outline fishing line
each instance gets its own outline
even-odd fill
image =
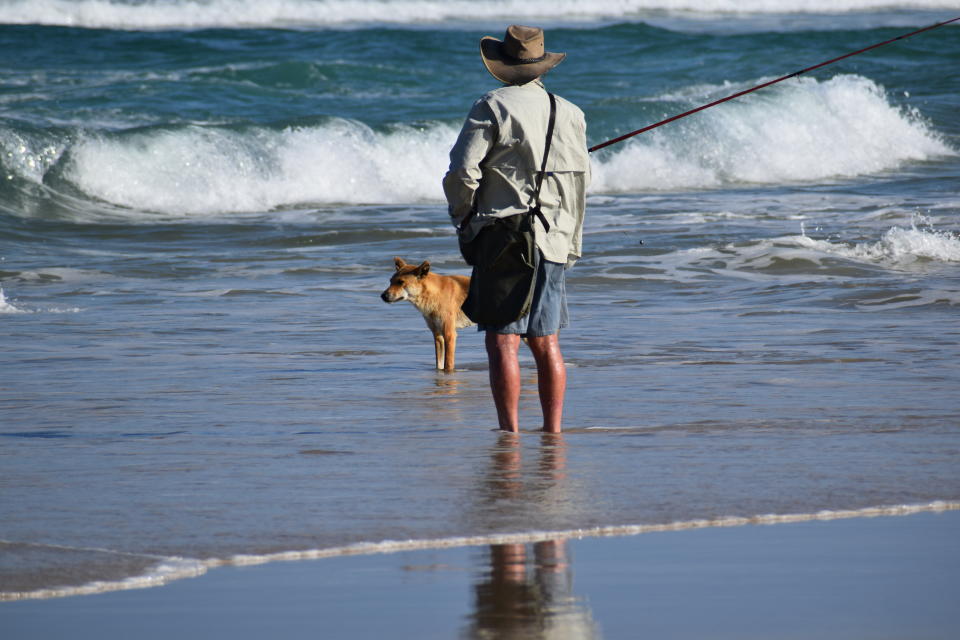
[[[715,101],[698,107],[637,130],[612,139],[589,148],[587,152],[593,152],[619,142],[666,124],[758,90],[822,67],[885,45],[958,21],[960,16],[952,19],[937,23],[897,37],[864,48],[806,68]]]

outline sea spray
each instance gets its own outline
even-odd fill
[[[913,225],[907,228],[896,226],[888,229],[878,241],[850,244],[846,243],[836,244],[825,241],[819,241],[803,236],[800,240],[804,245],[814,249],[855,260],[899,267],[920,263],[937,262],[943,263],[960,262],[960,237],[953,233]]]
[[[0,179],[8,182],[19,178],[34,183],[42,183],[45,174],[56,164],[65,148],[70,144],[71,135],[61,130],[42,131],[34,127],[23,126],[17,127],[2,122],[0,126]]]

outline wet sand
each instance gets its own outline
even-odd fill
[[[160,587],[56,599],[0,603],[0,625],[6,638],[265,638],[813,638],[955,638],[960,597],[960,511],[911,515],[703,529],[616,537],[573,539],[349,557],[215,569],[203,576]]]

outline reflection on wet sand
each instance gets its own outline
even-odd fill
[[[483,470],[480,480],[480,489],[472,495],[474,508],[478,509],[474,516],[482,521],[483,528],[511,530],[516,515],[524,522],[532,512],[542,512],[542,521],[550,521],[556,506],[567,501],[569,490],[566,482],[566,443],[562,435],[543,434],[537,449],[537,463],[526,470],[523,464],[523,437],[509,433],[501,433],[489,456],[489,463]]]
[[[467,638],[512,638],[537,639],[568,638],[589,639],[601,637],[586,602],[574,595],[572,563],[565,540],[543,540],[530,544],[492,544],[487,551],[484,566],[474,585],[474,605],[465,634]],[[493,452],[486,482],[487,501],[507,500],[515,507],[532,507],[547,492],[554,490],[562,492],[565,477],[566,445],[561,435],[544,436],[539,449],[536,471],[532,483],[524,483],[520,438],[512,434],[503,434]]]
[[[469,408],[465,414],[464,409],[470,405],[472,398],[480,391],[473,389],[469,379],[447,374],[430,372],[423,374],[422,385],[412,394],[408,388],[396,388],[391,392],[390,402],[403,407],[415,415],[429,416],[428,422],[450,425],[461,425],[469,418]],[[489,394],[489,390],[484,385],[483,390],[484,394]]]
[[[464,381],[456,377],[445,375],[437,375],[434,381],[435,388],[426,392],[429,397],[456,397],[460,389],[458,388],[464,385]]]

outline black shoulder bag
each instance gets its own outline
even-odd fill
[[[550,227],[541,210],[540,193],[549,155],[556,115],[556,103],[554,95],[548,93],[550,101],[550,113],[541,168],[536,180],[533,203],[526,213],[494,218],[469,242],[462,241],[462,233],[474,213],[469,214],[460,227],[460,247],[463,257],[473,268],[468,295],[462,306],[464,312],[473,322],[491,325],[504,325],[521,318],[529,312],[535,284],[538,259],[534,233],[534,216],[538,217],[547,231]]]

